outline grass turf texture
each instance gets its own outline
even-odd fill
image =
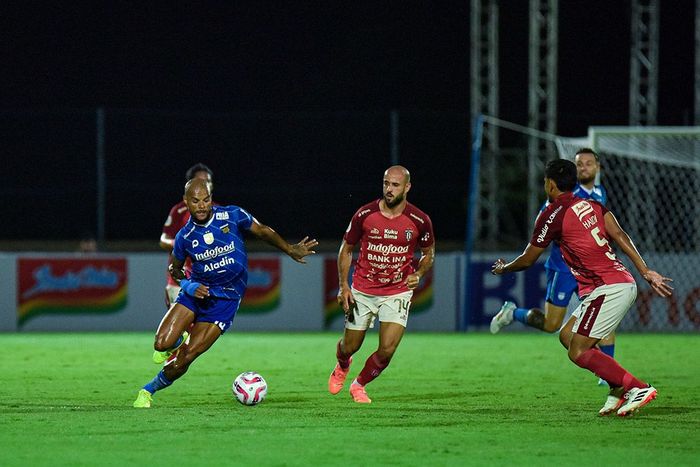
[[[1,334],[2,352],[0,395],[0,466],[186,465],[464,465],[468,464],[697,465],[700,447],[697,442],[700,424],[697,390],[700,385],[700,348],[697,335],[619,335],[617,356],[622,364],[658,388],[660,397],[631,418],[596,416],[607,392],[596,384],[597,378],[570,363],[555,336],[539,334],[406,334],[391,366],[367,388],[372,405],[353,404],[346,387],[337,397],[327,393],[327,378],[335,362],[336,333],[306,334],[237,333],[234,329],[222,337],[177,383],[155,395],[152,409],[134,409],[131,405],[139,388],[155,375],[160,367],[151,363],[152,335],[144,333],[104,334]],[[260,372],[270,385],[267,400],[253,408],[235,402],[229,388],[235,375],[248,369]],[[354,378],[376,345],[376,333],[370,333],[349,375]]]

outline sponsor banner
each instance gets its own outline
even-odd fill
[[[114,313],[125,308],[127,300],[127,262],[125,258],[17,258],[17,323],[20,327],[33,317],[44,314],[102,313]]]
[[[280,257],[270,258],[257,258],[248,257],[248,283],[247,290],[238,313],[262,313],[271,311],[279,307],[280,303],[281,289],[281,272]]]
[[[337,296],[339,289],[337,262],[337,257],[324,257],[324,285],[323,289],[324,293],[324,328],[328,329],[336,319],[343,319],[344,314],[342,308],[337,301]],[[433,268],[421,279],[419,286],[414,291],[410,313],[415,314],[422,312],[432,307],[433,303]],[[356,261],[354,258],[349,272],[350,280],[350,285],[352,285],[352,275]],[[419,258],[414,258],[413,263],[414,270],[418,267]]]
[[[674,289],[672,296],[667,298],[658,296],[638,273],[628,258],[622,254],[622,260],[627,268],[634,274],[638,287],[638,294],[635,304],[620,324],[621,330],[648,331],[698,331],[700,327],[700,276],[692,273],[683,273],[689,271],[696,271],[700,259],[700,255],[694,254],[667,254],[649,253],[644,255],[645,260],[651,268],[666,276],[670,276],[674,279],[671,285]]]
[[[697,331],[700,327],[700,280],[696,274],[673,274],[677,271],[691,271],[696,270],[700,255],[684,254],[666,254],[650,253],[645,255],[645,260],[656,270],[673,278],[674,293],[670,298],[659,297],[639,275],[627,257],[622,255],[622,261],[635,277],[638,289],[637,299],[620,323],[618,331],[657,331],[661,332],[688,331]],[[491,319],[499,310],[505,300],[513,301],[521,308],[543,308],[547,283],[543,259],[525,271],[495,276],[489,272],[495,258],[514,258],[520,253],[514,252],[497,252],[492,254],[477,254],[473,256],[471,282],[466,293],[467,306],[465,322],[469,329],[485,329],[489,324]],[[581,303],[574,294],[568,307],[569,314]],[[519,323],[515,323],[509,329],[532,330]]]

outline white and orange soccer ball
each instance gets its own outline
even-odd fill
[[[249,371],[240,374],[233,380],[232,390],[235,397],[241,404],[251,406],[256,405],[263,401],[266,397],[268,388],[265,379],[258,373],[253,371]]]

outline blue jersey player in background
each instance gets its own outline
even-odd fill
[[[246,251],[243,237],[247,231],[281,250],[297,262],[304,263],[307,255],[314,254],[313,248],[319,244],[316,240],[310,240],[306,237],[296,244],[290,244],[271,228],[262,224],[242,208],[235,206],[212,206],[211,185],[205,180],[195,178],[186,183],[184,199],[191,216],[189,222],[176,234],[169,271],[181,288],[179,295],[160,323],[155,338],[154,349],[159,352],[177,353],[152,380],[139,391],[133,407],[146,408],[151,406],[153,393],[163,389],[185,374],[194,360],[209,349],[214,343],[231,325],[246,290],[248,273]],[[192,270],[189,280],[185,276],[183,269],[187,257],[192,259]],[[183,345],[187,336],[184,332],[191,327],[188,345]]]
[[[552,242],[550,255],[545,264],[547,284],[544,313],[538,308],[519,308],[514,302],[506,301],[499,312],[492,320],[490,326],[490,331],[495,334],[514,320],[543,331],[553,333],[560,329],[573,293],[577,291],[577,284],[575,279],[563,259],[559,246],[556,242]],[[583,148],[577,151],[575,158],[577,173],[578,183],[573,191],[574,195],[584,199],[591,199],[607,205],[607,194],[604,186],[594,184],[600,168],[599,155],[593,150],[589,148]],[[614,356],[614,334],[600,341],[599,346],[602,351],[612,357]],[[598,383],[605,384],[602,379]]]

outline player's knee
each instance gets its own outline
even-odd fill
[[[569,349],[571,338],[571,334],[567,332],[563,331],[559,333],[559,340],[562,345],[567,349]]]
[[[359,350],[361,343],[361,342],[348,341],[344,341],[341,345],[341,350],[344,355],[352,355]]]
[[[174,345],[174,342],[171,342],[171,339],[167,339],[167,336],[156,335],[154,342],[154,350],[161,352],[168,350]]]
[[[580,366],[581,366],[580,362],[578,361],[581,356],[591,348],[580,342],[577,343],[573,342],[569,346],[568,351],[568,355],[571,361]]]

